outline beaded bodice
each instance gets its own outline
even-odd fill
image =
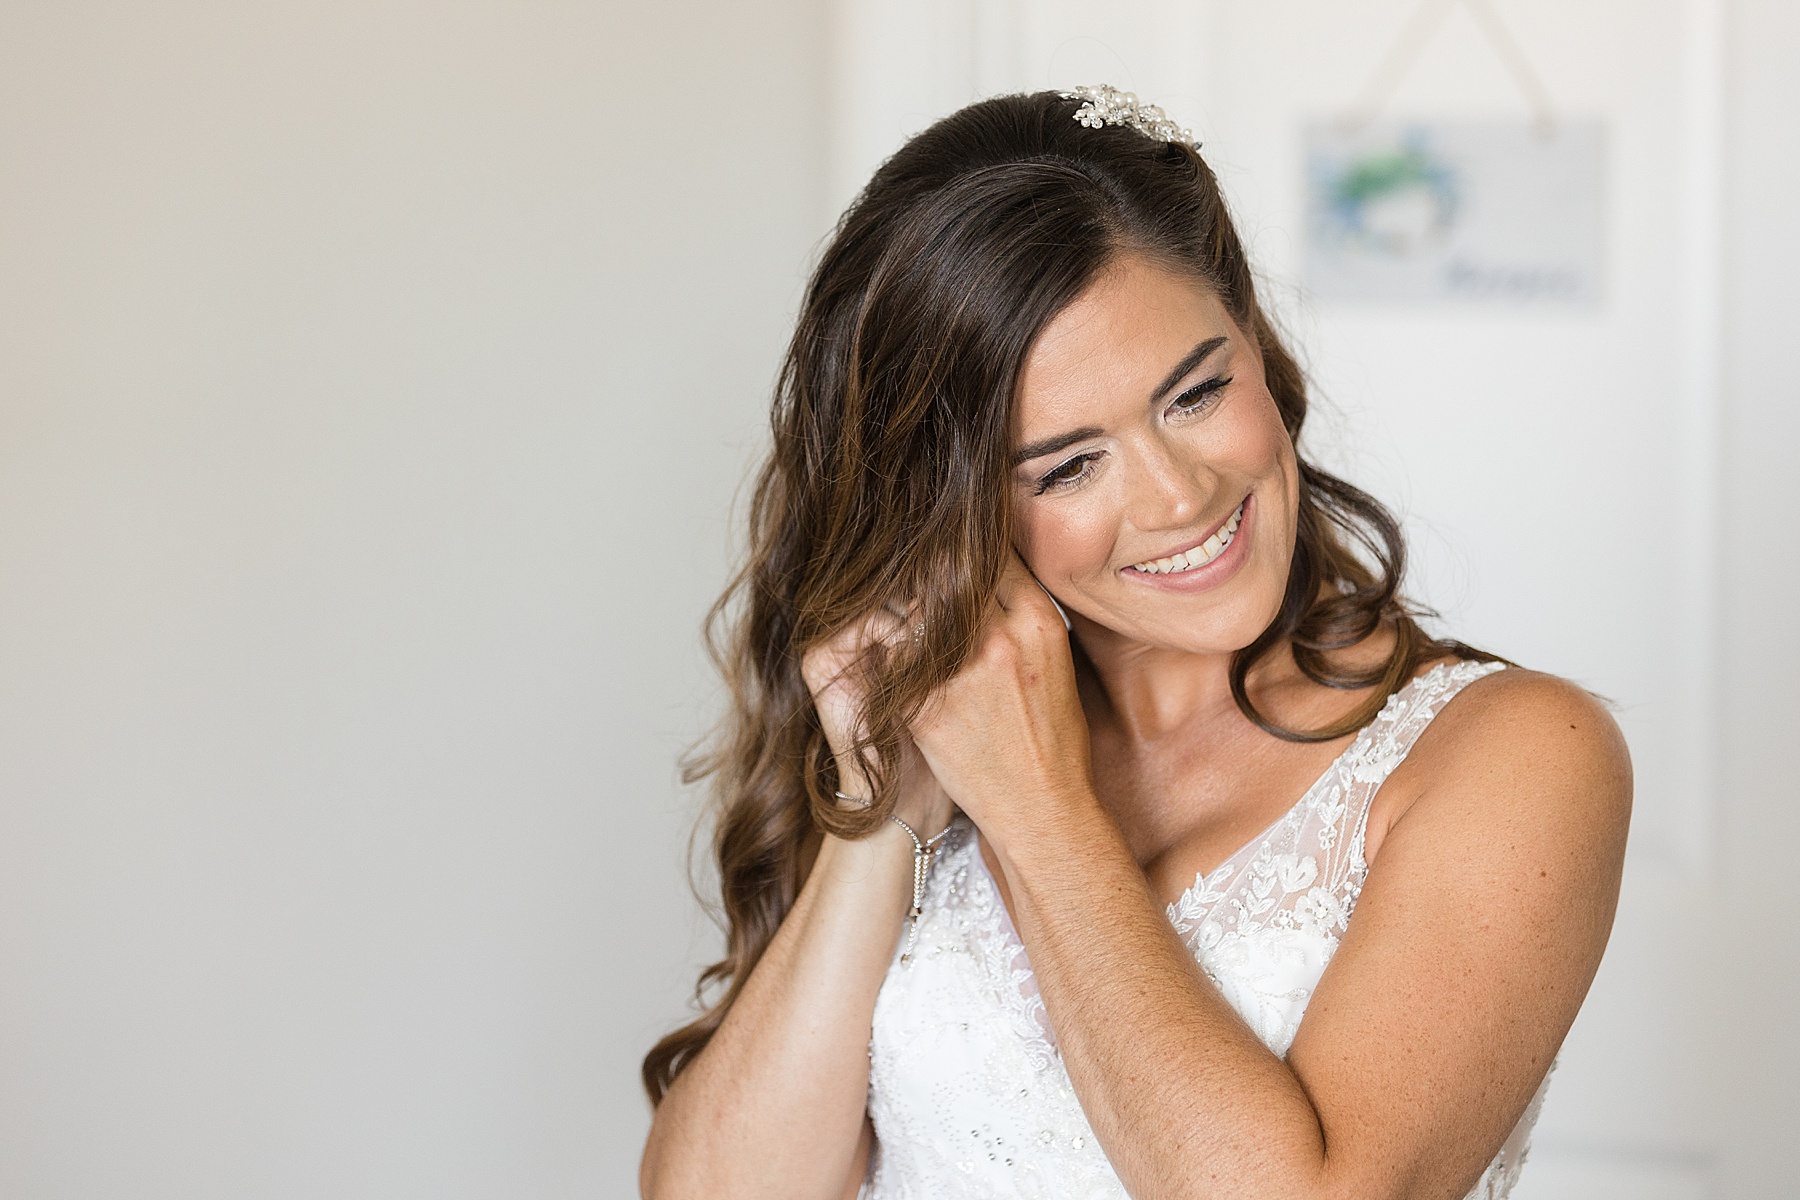
[[[1061,1059],[1028,959],[979,851],[974,825],[959,814],[930,877],[911,963],[892,962],[875,1006],[868,1105],[878,1141],[862,1195],[865,1200],[1123,1200],[1127,1195],[1086,1121]],[[1220,992],[1273,1052],[1286,1055],[1320,976],[1347,928],[1366,874],[1364,838],[1371,800],[1434,716],[1463,687],[1502,664],[1453,663],[1437,666],[1403,687],[1286,815],[1216,869],[1200,878],[1167,910],[1170,921]],[[1513,1188],[1543,1089],[1469,1198],[1499,1200]]]

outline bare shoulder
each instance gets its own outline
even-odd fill
[[[1561,677],[1514,666],[1491,674],[1468,685],[1448,704],[1422,735],[1414,753],[1439,771],[1459,768],[1468,772],[1503,767],[1514,770],[1563,773],[1574,771],[1596,778],[1615,778],[1623,784],[1628,805],[1631,765],[1624,737],[1603,702],[1590,692]]]
[[[1603,702],[1580,686],[1554,675],[1511,666],[1470,683],[1433,719],[1392,781],[1401,784],[1380,821],[1371,821],[1370,858],[1375,857],[1376,839],[1407,820],[1424,824],[1426,810],[1467,823],[1520,830],[1525,843],[1574,834],[1597,850],[1595,843],[1614,843],[1620,856],[1631,807],[1633,771],[1624,737]]]

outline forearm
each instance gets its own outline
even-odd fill
[[[1317,1113],[1288,1066],[1261,1044],[1206,978],[1167,921],[1111,817],[1093,805],[1079,807],[999,853],[1020,926],[1070,1077],[1092,1127],[1131,1194],[1141,1200],[1283,1196],[1296,1200],[1328,1192],[1324,1137]]]
[[[910,894],[912,846],[899,827],[891,824],[860,842],[827,837],[807,883],[722,1024],[701,1054],[679,1075],[656,1113],[641,1172],[645,1195],[660,1200],[720,1196],[839,1199],[853,1166],[864,1121],[868,1080],[868,1046],[874,1003],[899,935]]]

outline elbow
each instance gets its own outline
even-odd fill
[[[640,1161],[638,1180],[639,1193],[641,1200],[661,1200],[657,1190],[657,1180],[658,1174],[651,1144],[647,1143]]]
[[[680,1136],[671,1136],[653,1123],[639,1166],[638,1189],[641,1200],[708,1200],[732,1193],[728,1181],[718,1177],[719,1167]]]
[[[638,1180],[639,1193],[642,1200],[678,1200],[674,1183],[665,1167],[665,1157],[659,1124],[654,1118],[640,1161]]]
[[[638,1184],[640,1197],[644,1200],[683,1200],[696,1194],[692,1188],[683,1188],[678,1180],[671,1177],[668,1171],[659,1169],[660,1165],[648,1152],[640,1163]]]

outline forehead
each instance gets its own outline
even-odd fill
[[[1112,404],[1142,405],[1174,366],[1202,340],[1236,332],[1217,295],[1203,282],[1137,255],[1123,255],[1105,268],[1092,284],[1046,325],[1028,352],[1019,380],[1014,425],[1016,431],[1039,431],[1046,424],[1086,423]]]

